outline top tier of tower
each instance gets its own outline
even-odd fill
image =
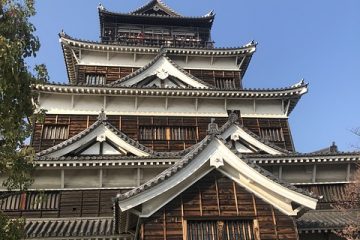
[[[151,0],[150,2],[134,11],[127,13],[117,13],[108,11],[105,7],[100,4],[98,8],[100,21],[101,39],[102,43],[109,44],[144,46],[150,46],[185,47],[210,48],[214,48],[214,43],[211,38],[211,29],[215,16],[212,11],[203,16],[195,17],[189,17],[183,16],[171,9],[159,0]]]

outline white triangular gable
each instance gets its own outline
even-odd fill
[[[126,80],[117,82],[118,86],[126,87],[130,87],[138,84],[138,83],[151,76],[155,76],[159,79],[164,80],[171,76],[172,76],[178,79],[182,82],[184,86],[190,86],[196,88],[209,88],[209,87],[187,74],[172,63],[167,57],[162,55],[150,66],[144,67],[144,70],[140,69],[137,71],[141,72]]]
[[[126,211],[138,205],[142,205],[141,217],[149,217],[158,210],[210,172],[216,169],[237,183],[273,206],[285,214],[291,216],[296,216],[299,211],[304,207],[315,209],[318,200],[294,190],[266,176],[247,163],[240,157],[235,154],[227,147],[219,139],[215,138],[195,157],[185,167],[183,162],[188,156],[194,154],[191,151],[185,158],[156,177],[137,189],[131,190],[135,193],[119,199],[119,206],[122,211]],[[159,180],[160,175],[172,175],[163,180]],[[152,184],[153,180],[157,184]],[[175,171],[178,166],[179,170]],[[297,204],[299,207],[294,208]],[[140,193],[135,192],[140,190]]]
[[[226,139],[230,137],[230,139],[235,141],[235,146],[238,152],[241,153],[251,153],[264,152],[270,154],[276,155],[285,154],[282,152],[274,146],[271,146],[262,142],[257,138],[252,135],[239,126],[234,124],[224,131],[221,135],[224,139]]]
[[[40,155],[45,157],[54,158],[65,156],[72,153],[81,152],[80,155],[88,154],[93,155],[100,154],[100,146],[102,143],[102,154],[107,155],[112,154],[117,155],[121,154],[125,155],[129,153],[136,156],[143,157],[151,155],[148,152],[141,150],[129,143],[123,139],[117,134],[108,126],[104,124],[99,124],[96,128],[76,141],[71,140],[79,138],[77,135],[70,139],[53,147],[54,150],[49,153],[41,154]],[[66,142],[73,142],[67,145]],[[84,151],[80,150],[84,149]]]
[[[117,146],[113,146],[107,142],[102,142],[104,143],[99,142],[95,142],[95,143],[89,146],[84,149],[81,147],[78,149],[74,151],[76,152],[80,152],[79,155],[100,155],[98,154],[107,155],[127,155],[128,153],[127,151]]]

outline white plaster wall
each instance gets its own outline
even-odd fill
[[[125,168],[121,169],[103,169],[103,187],[136,187],[137,185],[137,169]]]
[[[78,169],[74,170],[66,169],[65,172],[65,180],[64,184],[65,188],[75,188],[82,187],[86,188],[99,187],[99,171],[95,169]]]
[[[104,98],[100,96],[92,95],[82,95],[78,96],[75,96],[74,103],[74,108],[81,111],[87,111],[85,110],[91,111],[95,111],[100,112],[104,105]]]
[[[134,111],[135,109],[135,98],[133,97],[107,96],[106,99],[106,110],[112,112],[119,112],[124,111],[122,112]]]
[[[149,112],[161,112],[165,111],[165,99],[163,98],[154,98],[142,97],[138,97],[138,111]]]
[[[265,100],[257,100],[256,103],[256,113],[261,114],[283,114],[282,109],[282,104],[281,100],[272,100],[269,99]]]
[[[78,95],[74,96],[74,108],[71,107],[71,94],[54,94],[52,98],[45,94],[41,101],[40,108],[47,109],[49,114],[98,114],[103,107],[108,115],[149,115],[158,114],[162,115],[195,116],[209,116],[218,115],[227,116],[227,110],[240,110],[243,117],[286,117],[282,110],[282,102],[279,100],[256,100],[254,112],[254,101],[245,99],[228,99],[225,105],[225,98],[198,98],[198,108],[196,111],[196,98],[184,97],[168,97],[168,107],[166,110],[166,101],[165,97],[147,97],[141,96],[137,97],[137,106],[135,96],[107,96],[104,102],[104,96],[98,95]]]
[[[87,65],[110,66],[133,67],[139,68],[144,66],[150,62],[157,54],[136,54],[135,59],[133,53],[119,53],[109,52],[109,60],[106,52],[92,51],[86,50],[82,50],[81,54],[81,58],[80,65]]]
[[[171,112],[185,112],[194,113],[196,112],[195,105],[195,99],[187,98],[169,98],[168,101],[168,111]]]
[[[239,69],[235,62],[236,58],[235,56],[233,57],[223,57],[215,56],[213,57],[213,61],[211,64],[211,56],[190,56],[188,57],[188,61],[186,63],[186,58],[185,56],[173,55],[168,55],[170,59],[172,59],[177,64],[181,67],[185,69],[204,69],[208,70],[233,71],[238,71]]]
[[[222,99],[199,99],[198,102],[198,112],[209,113],[226,113],[225,106],[225,101]]]
[[[249,114],[253,114],[254,112],[254,102],[253,100],[239,99],[228,99],[227,102],[227,109],[230,110],[241,110],[241,114],[245,114],[243,113]]]
[[[317,165],[317,169],[316,180],[318,182],[337,181],[346,181],[347,171],[347,165],[345,164],[330,164],[326,165]]]
[[[71,103],[72,99],[71,95],[55,94],[51,94],[41,93],[40,97],[40,101],[39,103],[41,107],[41,108],[51,110],[66,110],[71,108]]]
[[[34,184],[30,187],[36,189],[55,188],[60,188],[61,186],[61,170],[44,170],[36,169],[34,175]]]
[[[289,182],[294,183],[308,183],[312,182],[313,171],[313,166],[311,165],[299,165],[295,168],[291,166],[283,166],[282,169],[282,179]]]

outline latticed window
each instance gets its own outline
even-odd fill
[[[141,126],[140,129],[140,139],[143,140],[197,140],[197,131],[196,127],[186,127],[182,126],[178,127],[172,127],[150,126]]]
[[[5,193],[5,196],[0,196],[0,210],[4,211],[19,210],[53,210],[59,208],[59,192],[28,192],[24,193]]]
[[[253,221],[249,220],[230,220],[228,221],[189,221],[187,227],[187,239],[190,240],[220,240],[218,239],[225,240],[255,240]]]
[[[61,140],[67,139],[68,137],[68,125],[44,125],[42,135],[42,139]]]
[[[215,86],[220,89],[235,89],[236,85],[235,83],[235,79],[233,78],[227,78],[223,77],[225,78],[215,78]]]
[[[105,75],[99,74],[87,74],[85,75],[86,83],[86,84],[91,85],[101,85],[105,84],[106,79]]]
[[[260,128],[260,137],[261,137],[270,141],[277,142],[285,141],[284,136],[282,129],[283,128]]]

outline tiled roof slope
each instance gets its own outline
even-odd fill
[[[188,77],[197,82],[209,88],[213,88],[213,86],[194,76],[189,73],[183,69],[168,57],[167,57],[165,52],[162,52],[156,56],[153,60],[148,63],[148,64],[132,73],[110,84],[112,86],[120,86],[121,84],[122,83],[139,75],[144,72],[152,66],[158,61],[162,58],[164,58],[179,71],[184,74]]]
[[[26,237],[30,239],[35,238],[39,239],[54,238],[60,238],[85,237],[108,237],[114,235],[114,227],[113,218],[87,218],[67,219],[63,219],[56,218],[52,219],[30,219],[26,221],[25,228]]]
[[[163,2],[164,1],[158,0],[151,0],[146,4],[140,7],[135,10],[130,12],[130,14],[141,14],[145,11],[149,9],[154,7],[156,5],[162,9],[163,10],[170,15],[175,16],[181,17],[181,14],[177,13],[176,11],[172,9]]]
[[[64,148],[78,141],[84,137],[89,134],[100,125],[104,125],[124,141],[140,150],[147,153],[152,156],[153,152],[150,148],[149,148],[130,138],[125,134],[116,128],[111,124],[108,122],[104,112],[102,112],[99,116],[97,121],[88,128],[76,135],[63,142],[38,153],[37,152],[37,157],[42,157],[40,156],[46,155]]]
[[[301,232],[311,231],[332,230],[340,229],[348,224],[355,223],[359,221],[358,217],[360,213],[360,210],[355,210],[344,213],[337,210],[310,210],[300,217],[297,221],[298,230]]]
[[[127,192],[119,195],[116,197],[120,200],[126,199],[134,196],[162,182],[171,177],[181,170],[193,160],[195,159],[197,155],[201,153],[213,140],[217,138],[221,141],[225,142],[226,141],[219,136],[220,131],[215,131],[199,143],[197,147],[184,156],[181,160],[177,162],[172,166],[142,185]],[[281,185],[289,189],[308,196],[312,197],[316,197],[315,194],[309,192],[305,190],[298,188],[279,179],[271,173],[259,166],[253,162],[248,160],[242,155],[237,153],[236,149],[231,149],[234,153],[252,168],[264,176]],[[231,147],[230,145],[226,147]]]
[[[219,134],[224,133],[231,125],[236,124],[248,134],[254,138],[258,141],[266,145],[283,153],[290,154],[291,152],[285,149],[281,148],[267,140],[254,133],[242,125],[241,126],[238,122],[238,117],[235,113],[231,113],[229,116],[229,120],[219,129]]]

